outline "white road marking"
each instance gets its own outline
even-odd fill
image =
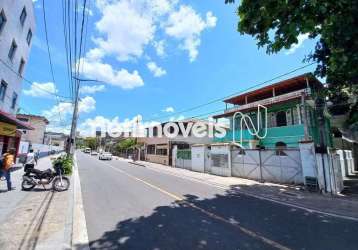
[[[165,190],[160,187],[146,181],[128,173],[107,163],[103,162],[101,162],[102,164],[107,166],[118,172],[119,172],[129,177],[150,187],[158,191],[163,193],[176,200],[182,202],[199,211],[212,218],[231,225],[238,229],[242,232],[271,246],[278,249],[283,250],[289,250],[291,249],[279,243],[265,237],[238,224],[238,222],[233,222],[211,212],[199,207],[192,203],[177,195]]]

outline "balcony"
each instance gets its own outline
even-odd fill
[[[303,92],[307,93],[305,94],[310,94],[310,89],[302,89],[300,90],[294,91],[289,93],[280,95],[254,102],[242,105],[235,105],[234,107],[226,109],[224,112],[225,114],[228,113],[236,112],[249,109],[257,108],[259,106],[257,105],[269,106],[273,104],[283,102],[288,100],[300,98]]]
[[[268,148],[274,148],[276,143],[276,142],[280,141],[285,143],[289,147],[298,147],[298,142],[304,138],[304,127],[302,124],[278,127],[267,128],[267,133],[265,138],[260,140],[260,144]],[[229,130],[224,138],[215,138],[214,141],[217,142],[231,142],[233,138],[232,130]],[[243,130],[243,143],[248,141],[257,139],[256,136],[251,135],[248,130]],[[235,130],[235,139],[238,143],[240,140],[240,130]],[[264,132],[262,129],[260,132],[260,136],[264,136]]]

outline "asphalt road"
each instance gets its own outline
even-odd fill
[[[95,157],[81,153],[77,155],[84,207],[89,240],[91,249],[206,249],[325,249],[358,249],[358,222],[317,214],[240,194],[235,193],[235,190],[223,190],[212,186],[156,171],[117,160],[107,161],[100,161]]]

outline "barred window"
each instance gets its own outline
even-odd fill
[[[148,145],[147,148],[147,154],[155,154],[155,145]]]

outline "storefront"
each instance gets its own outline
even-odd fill
[[[0,151],[1,155],[5,153],[8,149],[13,148],[17,149],[16,150],[16,155],[17,153],[19,148],[22,132],[16,129],[27,130],[32,130],[33,128],[24,122],[20,121],[21,120],[16,119],[16,117],[10,114],[0,111]]]

